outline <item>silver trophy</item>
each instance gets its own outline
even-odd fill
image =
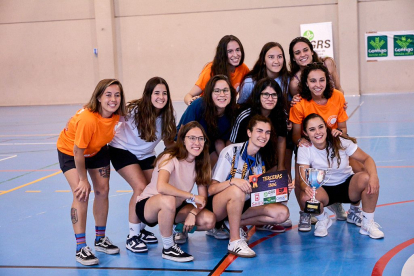
[[[320,214],[321,210],[320,202],[315,198],[316,190],[317,189],[325,184],[329,179],[325,181],[325,178],[328,171],[327,170],[312,168],[306,168],[305,171],[305,179],[303,178],[301,173],[300,175],[303,181],[313,189],[313,197],[305,203],[304,213]],[[299,168],[303,167],[304,166],[299,166]]]

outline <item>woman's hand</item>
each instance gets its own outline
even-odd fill
[[[289,176],[288,190],[290,194],[291,192],[295,187],[295,183],[293,182],[292,181],[290,178]]]
[[[313,194],[313,189],[308,186],[307,185],[304,191],[306,195],[310,198],[313,198],[314,192]]]
[[[343,107],[345,111],[347,110],[348,106],[348,102],[345,101],[344,106],[345,107]]]
[[[378,194],[379,192],[379,181],[378,176],[370,176],[368,183],[368,189],[367,194]]]
[[[293,106],[297,103],[301,101],[302,97],[298,94],[294,95],[292,100],[291,102],[291,106]]]
[[[91,186],[88,181],[87,179],[83,180],[80,180],[78,185],[76,189],[74,191],[76,198],[80,201],[87,201],[91,190]]]
[[[302,137],[302,138],[299,139],[298,146],[303,147],[310,147],[312,145],[311,142],[306,139]]]
[[[195,200],[195,204],[196,203],[198,207],[196,208],[203,209],[205,207],[206,203],[206,198],[202,196],[198,195],[196,195],[194,196]]]
[[[290,121],[288,121],[287,126],[287,130],[290,131],[291,131],[293,127],[293,123]]]
[[[337,129],[332,129],[332,136],[336,137],[342,135],[342,131],[341,131]]]
[[[196,215],[195,217],[194,213],[193,213],[189,212],[185,220],[183,228],[183,232],[187,233],[190,232],[195,225],[196,219]]]
[[[236,186],[244,192],[245,194],[253,192],[252,191],[252,189],[250,183],[246,180],[238,178],[235,178],[231,179],[231,184]]]
[[[191,105],[192,102],[197,99],[201,97],[199,96],[195,96],[193,97],[188,101],[188,105]]]

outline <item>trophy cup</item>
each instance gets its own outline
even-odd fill
[[[321,212],[320,202],[315,198],[316,190],[317,189],[326,183],[329,179],[325,181],[324,182],[327,172],[327,170],[312,168],[306,168],[305,171],[305,179],[303,178],[301,174],[300,175],[303,181],[313,189],[313,197],[305,203],[304,213],[308,213],[315,214],[320,214]],[[302,167],[301,165],[300,168]]]

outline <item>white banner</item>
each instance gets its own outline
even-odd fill
[[[334,58],[333,47],[332,24],[332,22],[321,22],[323,23],[301,24],[300,29],[301,36],[305,37],[312,43],[314,50],[318,55],[320,57],[329,57]]]
[[[365,34],[365,56],[367,61],[374,61],[397,60],[401,60],[414,59],[414,30],[410,31],[404,31],[382,32],[370,32]]]

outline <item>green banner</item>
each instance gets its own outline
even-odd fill
[[[377,36],[367,36],[367,56],[368,58],[377,57],[387,57],[388,55],[388,38],[389,37],[380,35],[381,36],[375,35]]]
[[[394,56],[414,56],[414,34],[406,34],[402,35],[394,35],[394,40],[393,38],[394,44]]]

